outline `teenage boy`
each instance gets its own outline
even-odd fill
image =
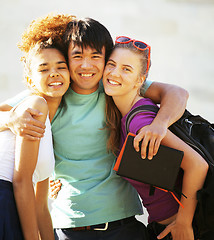
[[[137,193],[127,181],[116,175],[112,169],[114,164],[115,156],[106,150],[106,141],[109,133],[105,127],[105,96],[101,82],[105,62],[109,55],[113,45],[112,39],[107,29],[100,23],[90,18],[81,20],[75,20],[68,24],[64,39],[68,54],[68,59],[71,78],[71,87],[64,96],[60,106],[52,122],[52,131],[54,139],[54,148],[56,161],[55,172],[55,178],[60,179],[62,186],[57,198],[52,205],[52,217],[56,239],[80,239],[95,240],[99,239],[108,240],[121,239],[125,240],[146,239],[145,226],[136,220],[134,216],[143,212]],[[183,113],[188,95],[185,90],[175,86],[153,82],[150,88],[148,82],[144,89],[149,88],[144,95],[157,102],[161,102],[161,110],[151,126],[141,131],[140,138],[144,137],[145,142],[159,142],[163,137],[168,126],[178,119]],[[0,129],[10,128],[14,132],[32,140],[42,136],[44,126],[30,116],[39,113],[34,110],[28,108],[22,116],[17,116],[15,110],[7,111],[19,101],[18,97],[4,103],[0,106],[1,114]]]

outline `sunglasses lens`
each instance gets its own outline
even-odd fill
[[[137,48],[143,49],[147,48],[147,45],[144,43],[139,41],[135,41],[134,44]]]
[[[131,40],[130,38],[126,37],[119,37],[115,40],[118,42],[122,42],[121,43],[123,42],[127,42]]]

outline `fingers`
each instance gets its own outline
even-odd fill
[[[161,239],[165,237],[166,235],[167,237],[167,233],[168,235],[171,231],[171,227],[169,224],[157,237],[157,239]]]
[[[136,151],[139,152],[140,141],[142,141],[141,148],[141,155],[143,159],[145,159],[148,152],[148,159],[150,159],[151,160],[157,153],[161,142],[164,137],[165,137],[167,130],[164,126],[160,125],[152,125],[152,124],[144,127],[139,130],[138,133],[134,139],[134,144],[133,144]]]
[[[160,146],[162,138],[161,140],[161,138],[157,138],[154,145],[154,150],[153,155],[156,155]]]
[[[153,138],[147,143],[146,148],[146,150],[148,145],[148,159],[151,160],[155,154],[154,153],[154,146],[156,141],[157,140]],[[144,140],[143,143],[144,145]],[[142,148],[141,149],[142,151]],[[142,153],[141,154],[142,156]]]
[[[37,110],[33,109],[27,109],[26,113],[31,113],[24,119],[22,120],[24,121],[21,125],[20,123],[19,135],[26,138],[26,139],[33,140],[37,140],[43,137],[44,136],[45,128],[45,123],[42,122],[38,120],[33,118],[31,114],[33,113],[35,117],[35,114],[39,114],[41,113]]]
[[[153,157],[154,156],[156,155],[160,146],[161,140],[159,137],[155,136],[153,136],[149,142],[148,158],[149,159],[151,160]]]
[[[142,139],[143,139],[143,135],[139,133],[139,134],[135,136],[133,144],[134,144],[134,147],[137,152],[139,152],[139,144]]]
[[[39,116],[43,115],[43,113],[36,109],[29,108],[25,111],[29,112],[32,116]]]
[[[154,155],[156,155],[157,152],[161,141],[157,140],[157,136],[147,132],[144,136],[144,134],[138,134],[134,139],[134,147],[136,151],[139,151],[139,145],[141,140],[142,140],[141,149],[141,156],[144,160],[147,156],[147,147],[148,149],[148,159],[152,159]]]
[[[35,109],[28,108],[28,109],[18,113],[18,115],[15,111],[11,112],[11,116],[12,122],[11,120],[10,128],[13,133],[21,136],[29,140],[37,140],[44,136],[45,128],[45,123],[42,122],[36,119],[33,118],[36,116],[41,116],[42,113],[39,111]]]
[[[51,180],[50,179],[49,188],[49,198],[53,200],[54,198],[55,200],[57,196],[59,191],[61,190],[61,185],[62,185],[60,181],[61,180],[55,180],[57,181]]]
[[[42,129],[40,129],[34,126],[30,126],[28,127],[19,129],[18,128],[16,132],[22,137],[23,137],[28,140],[35,141],[35,140],[39,140],[44,136],[44,132],[46,132]]]
[[[141,156],[144,160],[146,158],[147,154],[147,147],[149,143],[150,139],[150,136],[146,135],[142,140],[141,149]],[[150,156],[151,154],[151,149],[150,151]]]
[[[42,128],[40,128],[36,126],[28,124],[23,124],[25,125],[21,128],[20,133],[21,137],[23,135],[32,135],[32,136],[40,138],[44,136],[44,134],[45,130]]]
[[[36,109],[28,108],[26,111],[27,114],[28,112],[28,118],[27,116],[26,121],[28,125],[32,125],[38,128],[38,131],[41,131],[45,129],[45,124],[42,122],[34,118],[36,116],[40,116],[44,114],[42,113]]]
[[[29,125],[31,125],[31,129],[40,133],[44,133],[45,125],[46,124],[42,122],[33,118],[29,120],[28,121],[27,127]]]

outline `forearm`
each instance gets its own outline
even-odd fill
[[[37,217],[39,232],[40,236],[42,240],[54,240],[54,233],[52,223],[51,217],[48,208],[48,206],[38,209],[37,210]]]
[[[18,182],[15,181],[14,183],[13,181],[15,199],[16,201],[18,211],[23,232],[25,240],[39,240],[38,228],[36,214],[35,201],[34,192],[32,184],[32,181],[28,183],[24,181]]]
[[[151,99],[156,103],[160,104],[160,109],[155,119],[154,118],[154,123],[161,124],[163,124],[168,127],[176,121],[181,117],[185,110],[187,101],[189,96],[187,91],[184,89],[174,85],[161,83],[154,82],[147,91],[145,95],[145,97],[147,97]]]
[[[182,205],[183,204],[184,208],[180,207],[178,213],[176,221],[180,223],[190,225],[192,224],[192,220],[194,215],[197,203],[197,191],[201,189],[203,186],[206,176],[208,168],[208,166],[202,158],[200,162],[200,157],[195,157],[192,153],[192,158],[195,163],[191,164],[191,166],[188,166],[188,169],[184,170],[183,183],[182,188],[182,192],[188,197],[186,198],[182,196],[181,201]]]
[[[181,89],[182,94],[179,93],[180,91],[173,91],[173,89],[167,94],[163,94],[162,99],[160,103],[160,109],[156,117],[155,121],[159,122],[160,123],[166,123],[168,127],[178,120],[183,114],[185,110],[188,97],[187,93],[186,95]]]
[[[181,223],[185,224],[185,222],[191,224],[197,202],[196,195],[198,190],[202,189],[207,173],[208,169],[208,165],[204,159],[195,151],[191,147],[186,144],[180,139],[173,134],[168,130],[166,136],[161,143],[166,146],[180,150],[184,152],[184,155],[181,163],[181,167],[184,171],[182,185],[182,192],[187,198],[181,196],[181,202],[185,208],[180,207],[178,213],[177,219]]]
[[[196,207],[197,203],[197,197],[196,199],[197,191],[202,188],[205,180],[208,169],[208,166],[204,159],[195,151],[191,147],[186,144],[180,139],[173,134],[168,130],[166,136],[161,143],[166,146],[180,150],[184,152],[184,155],[181,163],[181,167],[184,171],[183,179],[182,184],[182,192],[187,198],[183,196],[181,198],[181,204],[184,206],[179,206],[179,208],[175,221],[168,225],[166,229],[159,235],[158,239],[160,239],[167,235],[170,231],[172,233],[173,239],[185,240],[189,239],[193,240],[194,238],[193,233],[192,222]]]
[[[54,235],[52,223],[51,218],[48,207],[48,200],[49,180],[48,178],[38,183],[37,183],[35,187],[36,206],[37,214],[37,221],[38,223],[40,236],[42,240],[54,240]]]

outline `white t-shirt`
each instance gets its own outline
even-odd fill
[[[51,126],[49,118],[47,116],[46,123],[46,128],[45,133],[43,138],[41,138],[40,144],[37,164],[34,172],[32,181],[35,184],[40,181],[42,181],[49,177],[50,177],[54,170],[55,164],[52,139]],[[0,179],[6,180],[12,182],[13,178],[14,167],[15,155],[15,146],[16,136],[10,130],[6,130],[1,132],[0,133]]]

